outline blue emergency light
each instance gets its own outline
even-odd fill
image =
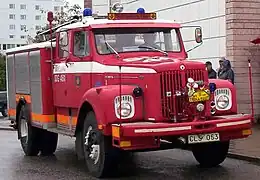
[[[83,12],[83,17],[92,16],[92,10],[89,8],[85,8]]]
[[[137,11],[137,13],[142,14],[146,13],[145,12],[144,8],[138,8]]]

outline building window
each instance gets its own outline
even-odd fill
[[[54,6],[54,11],[59,11],[59,6]]]
[[[15,9],[15,4],[9,4],[9,9]]]
[[[41,30],[41,26],[37,25],[35,27],[36,30]]]
[[[12,39],[16,36],[13,35],[9,35],[9,38]]]
[[[35,18],[35,20],[41,20],[41,16],[40,15],[36,15]]]
[[[11,48],[11,44],[7,44],[7,49],[10,49]]]
[[[15,19],[15,14],[9,14],[9,19]]]
[[[15,30],[15,26],[16,25],[12,24],[10,25],[9,26],[10,31],[11,30]]]
[[[17,44],[17,47],[20,47],[20,44]]]
[[[40,10],[40,6],[39,5],[35,5],[35,10]]]
[[[15,44],[11,44],[11,48],[15,48]]]
[[[27,37],[25,35],[21,35],[20,37],[21,39],[25,39]]]
[[[21,4],[20,7],[20,9],[26,9],[26,5],[25,4]]]
[[[22,20],[26,20],[26,15],[20,15],[20,19]]]
[[[22,31],[26,31],[26,25],[22,25],[20,26],[21,30]]]
[[[3,44],[3,50],[6,50],[6,44]]]

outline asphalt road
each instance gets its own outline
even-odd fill
[[[136,164],[130,164],[129,167],[119,171],[120,177],[112,179],[131,180],[138,179],[157,180],[161,179],[168,180],[236,180],[258,180],[260,175],[260,165],[232,159],[228,159],[219,167],[211,169],[202,169],[197,166],[197,163],[190,152],[181,150],[169,150],[157,152],[139,153],[135,155]],[[15,131],[6,131],[2,130],[0,133],[0,145],[1,149],[0,154],[0,180],[55,180],[59,179],[66,180],[81,180],[86,179],[91,180],[96,178],[90,177],[86,171],[83,163],[78,161],[74,152],[74,140],[70,138],[62,136],[59,137],[59,145],[54,157],[25,157],[21,148]]]

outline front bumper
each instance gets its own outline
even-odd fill
[[[145,122],[126,123],[118,124],[112,124],[112,130],[113,146],[126,150],[138,150],[151,148],[152,149],[160,147],[161,142],[160,137],[177,137],[187,138],[188,135],[204,134],[211,133],[219,133],[220,137],[219,141],[224,141],[228,140],[248,137],[252,133],[251,128],[251,123],[252,115],[247,115],[238,114],[234,115],[220,116],[214,117],[214,120],[202,121],[191,122],[183,123],[167,123]]]
[[[164,123],[146,122],[124,123],[120,124],[122,125],[116,124],[112,124],[112,137],[130,137],[151,136],[172,136],[176,135],[176,136],[180,135],[180,136],[192,134],[209,133],[215,132],[230,131],[240,130],[247,129],[251,129],[251,115],[246,114],[246,115],[239,114],[235,115],[218,116],[213,120],[205,121],[201,121],[182,123]]]

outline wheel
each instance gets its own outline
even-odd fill
[[[58,141],[58,135],[57,133],[49,132],[45,130],[42,130],[41,135],[41,148],[40,146],[41,155],[46,156],[52,155],[56,150]]]
[[[84,160],[83,144],[82,141],[83,138],[82,131],[77,131],[79,132],[76,132],[75,149],[78,160]]]
[[[229,147],[229,141],[225,141],[227,142],[218,142],[201,144],[197,144],[192,147],[192,151],[195,158],[200,164],[202,167],[211,168],[209,167],[214,167],[222,163],[226,158],[228,153]]]
[[[18,122],[18,135],[20,138],[21,145],[25,155],[30,156],[34,156],[38,155],[39,151],[40,139],[39,129],[35,127],[31,126],[30,119],[30,111],[28,105],[23,105],[21,108],[19,115]]]
[[[4,110],[1,112],[3,117],[7,117],[8,116],[7,107],[4,107]]]
[[[104,136],[100,130],[99,129],[98,131],[96,118],[94,112],[89,112],[86,117],[84,123],[82,136],[83,150],[85,162],[89,171],[92,176],[99,178],[107,176],[112,174],[117,168],[120,151],[119,149],[112,147],[112,138],[110,137]]]

